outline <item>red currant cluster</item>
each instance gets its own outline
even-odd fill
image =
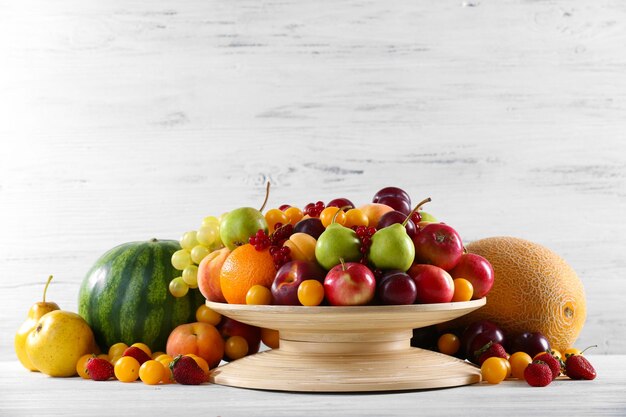
[[[277,246],[279,247],[283,245],[285,241],[289,239],[289,237],[294,233],[294,228],[292,224],[288,223],[283,225],[281,222],[275,224],[275,230],[269,238],[272,246]]]
[[[311,217],[315,217],[318,218],[323,210],[325,209],[325,205],[322,201],[318,201],[315,203],[308,203],[304,208],[303,212]]]
[[[371,240],[372,236],[376,233],[376,229],[374,227],[358,226],[354,228],[358,238],[360,239],[361,243],[360,251],[362,255],[361,263],[367,264],[367,253],[371,245]]]
[[[275,246],[271,246],[269,250],[271,256],[273,257],[274,265],[277,270],[286,263],[291,261],[290,248],[286,246],[280,246],[282,247]]]
[[[283,225],[277,222],[276,226],[276,230],[269,236],[265,233],[263,229],[259,229],[256,234],[249,238],[249,243],[258,251],[263,251],[269,247],[269,252],[273,259],[274,264],[277,270],[278,269],[287,262],[291,261],[290,248],[282,245],[293,233],[293,227],[290,223]]]
[[[270,237],[267,236],[263,229],[259,229],[256,234],[249,238],[249,243],[254,246],[257,251],[261,251],[265,249],[270,246],[271,242]]]

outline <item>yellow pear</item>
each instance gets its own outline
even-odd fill
[[[43,291],[43,301],[33,304],[29,310],[27,316],[27,320],[24,322],[15,335],[14,344],[15,351],[19,360],[24,367],[32,371],[37,371],[37,369],[31,362],[25,350],[26,342],[28,336],[34,328],[39,319],[44,315],[55,310],[59,310],[59,306],[53,302],[46,302],[46,293],[49,285],[52,278],[52,274],[48,279]]]
[[[88,353],[92,353],[95,343],[93,332],[85,320],[76,313],[60,310],[55,310],[41,317],[33,330],[26,339],[26,352],[32,364],[41,372],[50,376],[59,377],[68,377],[76,374],[76,364],[80,357]]]

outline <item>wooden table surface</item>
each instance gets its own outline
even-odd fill
[[[478,414],[493,405],[493,414],[541,414],[539,406],[562,411],[579,407],[589,414],[626,414],[623,403],[626,344],[623,296],[626,291],[626,22],[626,3],[612,0],[558,0],[548,1],[500,0],[350,1],[244,0],[238,1],[92,0],[0,0],[0,359],[0,415],[64,415],[98,409],[147,412],[154,405],[174,413],[177,406],[192,414],[403,414],[441,411]],[[260,206],[267,179],[273,183],[270,207],[347,197],[359,204],[368,202],[378,189],[392,184],[405,188],[416,200],[431,195],[430,211],[457,229],[466,242],[494,235],[512,235],[541,243],[564,257],[578,273],[587,291],[588,317],[577,346],[600,345],[594,354],[601,371],[598,380],[590,383],[561,382],[540,391],[515,384],[371,396],[277,394],[212,386],[194,388],[85,383],[74,380],[54,380],[23,372],[16,364],[11,341],[31,304],[38,300],[47,275],[56,274],[48,298],[76,312],[78,288],[87,270],[102,253],[119,243],[152,238],[174,238],[197,227],[204,216],[217,215],[240,206]]]
[[[589,357],[598,372],[597,380],[590,381],[557,380],[543,388],[532,388],[522,381],[508,380],[498,385],[483,383],[462,387],[446,389],[402,392],[357,394],[289,393],[242,389],[215,385],[187,386],[176,385],[160,386],[148,386],[142,383],[101,382],[87,381],[80,378],[54,379],[35,373],[29,373],[14,362],[0,361],[0,373],[13,377],[0,379],[0,416],[101,416],[122,415],[145,416],[163,415],[182,416],[375,416],[427,416],[434,415],[491,416],[507,415],[536,417],[545,415],[592,416],[626,416],[626,355],[598,355]]]

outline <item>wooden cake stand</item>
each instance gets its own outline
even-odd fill
[[[466,314],[486,304],[486,298],[465,302],[394,306],[326,307],[282,306],[278,305],[258,306],[206,302],[208,307],[228,317],[251,325],[279,330],[280,348],[262,352],[239,359],[212,371],[211,381],[217,384],[246,388],[287,391],[351,392],[426,389],[459,386],[481,382],[480,369],[448,355],[411,347],[412,329],[444,322]]]

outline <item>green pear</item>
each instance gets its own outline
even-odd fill
[[[41,372],[50,376],[59,377],[68,377],[76,374],[76,364],[79,358],[88,353],[92,353],[95,345],[93,332],[85,320],[76,313],[60,310],[54,310],[41,317],[34,328],[27,337],[26,346],[26,352],[31,363]]]
[[[383,270],[395,269],[403,271],[407,271],[411,266],[414,260],[415,254],[415,248],[413,242],[406,232],[405,225],[396,223],[378,230],[372,237],[370,249],[368,254],[369,260],[375,268]]]
[[[340,258],[347,262],[358,262],[362,255],[360,251],[361,243],[355,231],[338,223],[331,223],[319,237],[315,247],[315,256],[317,261],[324,269],[329,270],[333,267],[341,263]]]
[[[261,229],[268,234],[268,224],[263,214],[258,210],[251,207],[240,207],[226,214],[220,223],[220,236],[221,240],[228,249],[233,250],[237,247],[247,243],[250,237],[256,234],[259,229]]]

